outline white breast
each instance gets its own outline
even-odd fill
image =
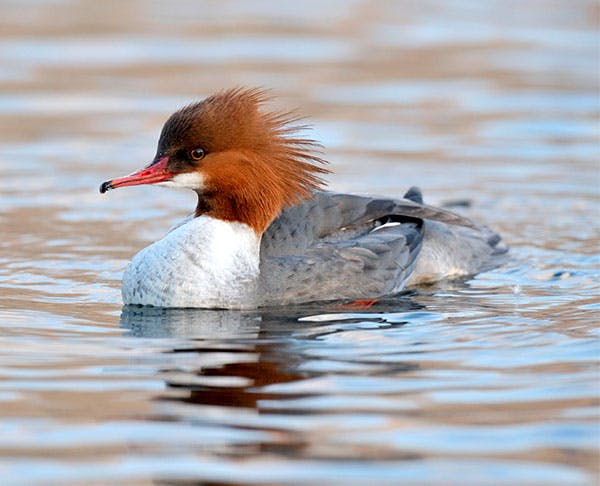
[[[137,304],[167,307],[238,308],[254,307],[256,303],[256,288],[259,271],[259,259],[260,237],[247,225],[234,222],[226,222],[205,216],[200,216],[174,229],[163,238],[144,249],[134,256],[123,276],[122,291],[124,304]]]

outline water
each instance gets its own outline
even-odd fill
[[[42,0],[2,3],[0,54],[0,474],[2,484],[449,484],[594,484],[600,481],[599,335],[600,130],[598,5],[595,1],[507,2],[427,2],[311,1],[294,6],[287,2],[109,2]],[[176,107],[228,85],[270,86],[278,96],[275,106],[300,108],[311,120],[332,164],[331,186],[338,190],[399,195],[413,183],[422,187],[429,202],[469,198],[468,215],[497,229],[511,246],[510,260],[500,268],[468,279],[416,289],[357,314],[326,304],[252,312],[121,309],[121,272],[134,252],[159,237],[194,206],[194,195],[155,188],[127,188],[102,197],[96,190],[101,181],[139,168],[152,158],[161,123]]]

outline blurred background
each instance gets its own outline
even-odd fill
[[[592,484],[598,481],[598,352],[600,137],[600,5],[595,0],[385,1],[354,0],[252,1],[184,1],[0,0],[0,469],[7,483],[101,484],[194,481],[226,483],[396,484],[399,479],[411,484]],[[331,189],[401,196],[410,185],[420,185],[428,202],[469,199],[468,215],[497,229],[512,248],[508,265],[467,281],[419,290],[368,315],[337,316],[320,309],[253,314],[169,312],[131,314],[121,309],[120,278],[128,259],[194,208],[196,196],[147,186],[98,194],[101,181],[132,172],[152,160],[162,124],[175,109],[226,87],[259,86],[273,90],[275,108],[296,108],[309,119],[331,165]]]

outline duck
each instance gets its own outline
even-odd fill
[[[420,190],[413,186],[401,197],[367,196],[327,191],[324,176],[330,172],[322,155],[322,146],[305,134],[309,128],[295,112],[269,109],[270,94],[263,89],[238,87],[221,91],[179,109],[167,119],[160,134],[155,157],[149,165],[129,175],[105,181],[100,185],[100,193],[123,187],[148,184],[193,190],[198,196],[195,211],[167,232],[164,237],[141,250],[132,258],[122,277],[123,304],[172,308],[248,309],[329,301],[372,302],[399,294],[407,288],[475,274],[494,267],[508,248],[497,233],[449,209],[425,204]]]

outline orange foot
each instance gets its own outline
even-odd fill
[[[379,299],[362,299],[354,301],[348,304],[343,304],[335,307],[335,309],[342,310],[364,310],[368,309],[381,300]]]

